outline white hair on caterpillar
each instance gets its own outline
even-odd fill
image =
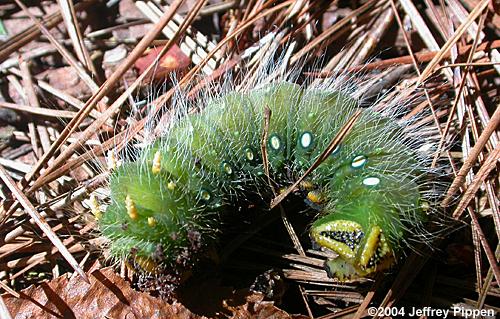
[[[373,75],[363,71],[353,73],[338,69],[334,76],[321,79],[305,76],[302,68],[288,66],[288,58],[293,49],[292,45],[277,59],[271,49],[265,61],[243,66],[240,71],[228,72],[221,81],[211,81],[193,95],[190,87],[177,88],[160,112],[149,112],[140,143],[120,151],[124,164],[110,173],[111,203],[100,221],[100,230],[108,240],[114,258],[134,261],[136,267],[150,273],[154,267],[162,269],[190,268],[200,250],[216,237],[223,209],[228,206],[237,208],[258,195],[263,202],[271,202],[274,190],[291,185],[305,173],[357,109],[362,112],[351,131],[326,160],[306,177],[312,189],[299,189],[317,216],[311,227],[311,237],[318,244],[339,254],[342,260],[328,264],[329,274],[348,279],[366,276],[387,269],[395,263],[406,247],[416,247],[412,242],[430,244],[436,232],[428,230],[425,214],[433,215],[436,200],[442,193],[440,178],[442,167],[430,168],[439,133],[426,110],[415,114],[411,113],[411,106],[423,100],[421,92],[408,93],[412,88],[389,90],[374,99],[366,95],[373,84]],[[267,145],[269,167],[264,167],[261,146]],[[349,272],[339,272],[336,266],[349,264]],[[271,109],[271,116],[266,119],[265,108]],[[267,134],[269,140],[261,143],[261,138]],[[265,179],[267,168],[272,173]],[[174,88],[180,84],[173,78]]]

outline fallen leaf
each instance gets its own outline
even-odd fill
[[[175,43],[160,59],[157,67],[153,68],[153,78],[156,80],[161,80],[168,76],[170,73],[175,71],[181,73],[187,69],[191,63],[190,58],[184,54],[178,46]],[[146,70],[151,63],[153,63],[156,58],[164,46],[159,46],[148,51],[146,56],[139,58],[135,63],[135,67],[138,71],[140,75]]]
[[[63,318],[67,319],[76,318],[107,318],[122,319],[145,318],[200,319],[205,317],[193,314],[180,303],[169,304],[148,294],[133,290],[127,282],[116,274],[112,268],[105,268],[92,271],[89,275],[90,284],[85,283],[79,276],[64,275],[49,282],[41,283],[38,287],[32,286],[22,291],[19,299],[9,295],[3,296],[8,309],[14,319],[31,318]]]
[[[20,292],[20,299],[5,293],[2,297],[11,315],[16,319],[32,318],[45,319],[61,318],[68,319],[102,318],[125,319],[145,318],[150,319],[160,318],[177,319],[203,319],[208,317],[194,314],[180,302],[169,303],[143,292],[139,292],[131,288],[129,283],[115,273],[113,267],[93,270],[88,273],[90,284],[86,283],[80,276],[74,276],[67,274],[47,282],[43,282],[36,286],[32,286]],[[262,319],[266,318],[283,319],[307,319],[308,317],[301,315],[291,315],[276,307],[272,302],[263,300],[264,296],[259,293],[248,294],[248,291],[232,291],[223,303],[227,312],[224,318],[251,318]],[[242,298],[244,303],[230,307],[231,299]]]

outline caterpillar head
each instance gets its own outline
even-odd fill
[[[328,215],[314,223],[310,233],[312,239],[320,246],[331,250],[335,252],[339,255],[336,259],[326,261],[325,266],[327,272],[330,277],[343,281],[367,276],[378,271],[387,269],[395,263],[394,250],[383,231],[380,225],[372,223],[364,223],[364,227],[356,221],[344,219],[335,219],[335,214],[332,215]]]
[[[397,254],[405,240],[405,235],[415,227],[419,225],[423,218],[419,204],[421,197],[417,184],[408,177],[396,177],[386,174],[395,170],[384,170],[385,175],[372,169],[372,166],[384,167],[386,154],[367,156],[355,156],[349,164],[339,168],[335,174],[344,178],[338,178],[330,184],[330,190],[326,190],[326,198],[335,198],[322,208],[324,216],[313,223],[310,233],[312,240],[322,247],[333,251],[339,255],[337,259],[326,261],[325,266],[329,275],[342,281],[371,275],[389,268],[395,264]],[[342,196],[339,196],[338,188],[342,189]]]

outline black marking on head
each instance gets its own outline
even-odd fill
[[[366,266],[360,265],[362,269],[367,270],[371,270],[376,271],[378,266],[385,264],[385,262],[393,256],[390,250],[388,250],[387,244],[383,233],[379,233],[377,241],[378,243],[374,253],[370,258]]]
[[[376,266],[380,261],[382,256],[381,255],[381,247],[380,240],[382,233],[380,233],[377,241],[379,243],[377,246],[375,253],[371,256],[370,260],[369,260],[366,268],[375,268]]]
[[[364,232],[360,231],[334,230],[332,231],[324,231],[320,232],[321,237],[322,236],[328,237],[336,241],[347,245],[350,249],[354,250],[359,244],[364,236]]]

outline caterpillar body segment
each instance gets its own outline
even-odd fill
[[[111,254],[119,259],[134,257],[139,268],[150,273],[154,268],[175,269],[194,263],[199,253],[217,237],[218,226],[225,215],[259,196],[259,205],[270,202],[274,197],[273,189],[287,188],[309,168],[359,107],[358,102],[344,92],[326,87],[305,89],[289,82],[277,82],[244,92],[231,92],[206,101],[199,113],[182,116],[155,142],[146,148],[135,162],[125,164],[113,171],[110,181],[112,203],[99,219],[100,230],[109,239]],[[406,244],[405,237],[413,232],[413,226],[422,224],[425,219],[421,205],[423,197],[419,179],[426,170],[425,164],[411,147],[413,143],[393,117],[380,114],[371,108],[363,108],[361,116],[351,131],[329,157],[300,184],[304,199],[320,215],[310,228],[310,238],[322,248],[332,250],[340,257],[326,261],[325,266],[330,275],[340,280],[366,276],[389,268],[396,263],[402,247]],[[265,175],[264,159],[261,151],[263,142],[266,146],[271,184]],[[266,114],[267,108],[271,113],[266,127]]]
[[[302,100],[297,114],[295,151],[294,158],[295,170],[303,172],[309,168],[320,154],[324,151],[331,140],[327,139],[334,137],[341,127],[354,112],[357,102],[347,95],[337,91],[332,92],[324,90],[315,90],[313,91],[307,91]],[[319,174],[327,167],[329,162],[334,162],[333,155],[322,167]]]

